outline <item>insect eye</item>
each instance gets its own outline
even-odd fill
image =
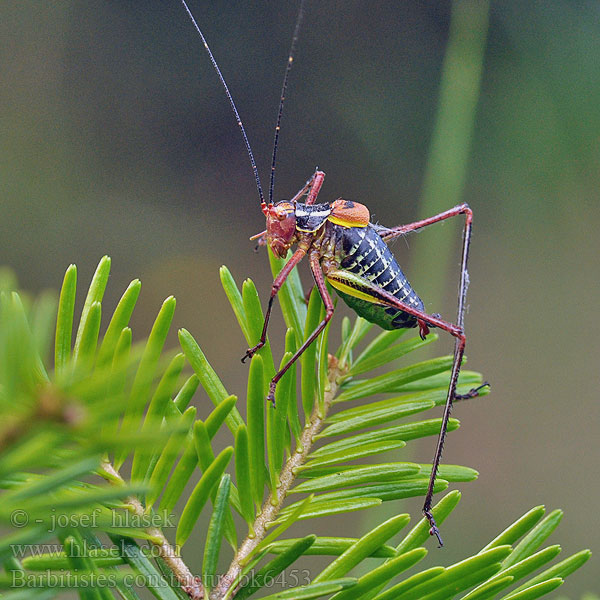
[[[289,215],[290,211],[284,208],[279,208],[281,209],[276,210],[276,217],[279,221],[283,221],[287,219]]]

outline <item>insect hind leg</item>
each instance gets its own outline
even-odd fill
[[[378,226],[377,231],[382,239],[386,242],[390,241],[395,238],[445,220],[452,217],[462,214],[466,214],[465,229],[465,237],[467,252],[469,246],[471,225],[473,214],[471,209],[465,202],[441,213],[425,219],[411,223],[391,228]],[[466,275],[466,262],[464,265]],[[461,264],[461,271],[463,270]]]
[[[427,335],[430,327],[437,327],[447,332],[455,338],[454,355],[442,422],[434,456],[428,488],[423,507],[423,514],[430,524],[430,535],[435,535],[441,548],[443,542],[431,509],[434,487],[440,463],[453,401],[456,397],[456,389],[466,342],[464,331],[464,319],[466,291],[468,283],[467,264],[471,229],[472,213],[466,204],[450,210],[444,218],[465,212],[467,216],[464,232],[458,302],[457,323],[453,324],[403,302],[382,288],[355,274],[342,269],[331,269],[326,271],[326,276],[334,287],[342,287],[351,293],[377,304],[400,310],[416,317],[422,337]],[[468,394],[469,397],[476,397],[482,387],[471,390]],[[381,237],[385,240],[385,236],[380,232]],[[424,222],[418,226],[425,226]]]
[[[432,324],[428,324],[427,322],[422,319],[418,318],[417,323],[419,327],[419,334],[422,340],[425,340],[427,335],[430,333],[430,328],[435,328],[436,326]],[[439,319],[441,319],[441,315],[438,313],[432,313],[432,317]]]

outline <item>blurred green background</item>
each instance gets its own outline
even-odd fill
[[[112,306],[130,279],[140,277],[144,285],[132,328],[139,337],[145,336],[163,298],[172,293],[177,296],[176,326],[186,326],[200,342],[231,393],[242,395],[246,369],[238,361],[245,348],[218,282],[218,267],[225,262],[239,281],[251,276],[265,296],[271,283],[266,255],[253,253],[249,237],[264,227],[246,154],[228,104],[196,34],[178,2],[61,2],[3,2],[0,6],[0,112],[2,139],[0,170],[0,262],[12,266],[26,290],[57,288],[69,263],[78,263],[81,286],[87,283],[99,258],[106,253],[114,259],[107,305]],[[481,472],[478,482],[462,485],[463,501],[444,529],[444,564],[477,550],[513,519],[537,503],[566,509],[563,525],[555,539],[568,553],[586,546],[599,551],[599,320],[597,310],[599,263],[600,3],[580,1],[524,2],[508,0],[491,4],[480,90],[462,197],[475,211],[467,326],[469,367],[483,372],[494,388],[491,396],[455,407],[463,427],[449,438],[443,460],[473,466]],[[417,219],[435,124],[451,14],[450,2],[309,2],[289,90],[281,138],[275,197],[291,197],[318,166],[328,173],[321,200],[343,197],[368,204],[375,219],[389,226]],[[268,174],[272,135],[282,76],[297,8],[296,2],[231,2],[191,4],[241,111],[262,173]],[[453,317],[461,224],[457,219],[395,243],[394,252],[430,311]],[[573,599],[585,590],[600,589],[595,560],[563,588]],[[453,268],[446,282],[420,255],[429,248]],[[424,440],[416,460],[430,461],[434,440]],[[349,534],[358,517],[327,525]],[[438,237],[450,231],[457,243],[448,251]],[[282,322],[277,316],[270,339],[282,340]],[[449,353],[453,342],[442,337],[435,352]],[[417,515],[421,501],[414,499],[401,508]]]

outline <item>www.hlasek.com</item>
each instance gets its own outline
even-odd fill
[[[92,559],[127,556],[128,539],[120,539],[114,543],[96,543],[90,544],[84,539],[77,544],[71,545],[67,552],[61,543],[10,545],[14,557],[20,560],[27,557],[43,557],[47,559],[91,558]],[[148,543],[137,544],[148,558],[156,558],[161,556],[161,547]],[[181,557],[180,547],[173,546],[174,556]]]

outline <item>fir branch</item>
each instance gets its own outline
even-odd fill
[[[124,579],[130,569],[144,577],[144,586],[160,600],[232,600],[251,596],[305,553],[337,556],[311,583],[271,595],[268,599],[333,597],[337,600],[384,600],[388,598],[444,598],[461,591],[463,600],[488,598],[512,585],[508,598],[532,598],[548,594],[591,556],[585,549],[531,577],[532,573],[558,556],[559,545],[539,548],[560,522],[561,510],[544,515],[543,506],[528,512],[475,555],[447,567],[435,567],[398,580],[397,575],[423,558],[430,534],[428,521],[422,518],[396,547],[384,545],[409,517],[400,514],[357,538],[322,538],[315,531],[299,539],[275,540],[291,525],[302,519],[377,506],[385,501],[424,494],[431,466],[416,463],[344,464],[403,447],[407,441],[439,432],[439,419],[392,423],[443,404],[449,357],[434,359],[362,379],[356,378],[424,345],[418,341],[398,341],[404,331],[382,332],[353,359],[353,353],[371,325],[359,318],[353,325],[343,322],[342,345],[333,356],[327,354],[327,328],[309,361],[301,364],[302,401],[306,422],[302,428],[295,401],[295,372],[290,370],[278,389],[278,411],[264,407],[265,383],[276,368],[268,345],[251,362],[248,386],[248,422],[244,422],[227,390],[191,335],[180,330],[180,343],[194,373],[176,393],[184,359],[180,353],[168,362],[161,357],[175,302],[171,297],[163,304],[148,343],[130,352],[132,335],[128,323],[140,286],[134,280],[118,304],[104,339],[99,340],[99,317],[110,261],[102,259],[88,292],[76,357],[71,348],[75,268],[68,269],[61,296],[55,346],[58,359],[54,373],[43,364],[36,340],[49,337],[30,325],[40,322],[16,294],[0,294],[0,401],[4,423],[0,430],[0,473],[3,477],[1,522],[13,525],[13,533],[0,539],[1,590],[14,588],[14,570],[25,576],[40,570],[68,570],[73,579],[67,588],[75,588],[80,577],[102,573],[108,567],[123,598],[140,598]],[[314,293],[306,307],[299,282],[291,278],[283,315],[288,325],[285,350],[288,357],[322,315],[320,300]],[[224,277],[229,297],[251,347],[260,334],[263,317],[253,283],[246,281],[240,294],[232,278]],[[205,579],[193,575],[180,553],[209,497],[213,504],[202,569]],[[153,521],[152,505],[162,496],[160,507],[170,513],[197,465],[203,473],[180,516],[174,545]],[[64,550],[15,560],[14,549],[45,542],[53,533],[50,515],[56,510],[78,526],[57,529],[56,536]],[[470,481],[477,475],[473,469],[444,464],[435,491],[445,489],[450,481]],[[196,420],[196,408],[186,408],[199,384],[216,406],[205,420]],[[218,552],[226,539],[236,551],[225,576],[215,580]],[[442,498],[432,511],[441,524],[461,498],[456,490]],[[213,452],[211,439],[225,423],[235,436],[234,446]],[[116,544],[107,555],[94,531],[84,523],[91,507],[98,518],[96,526]],[[377,567],[356,580],[345,575],[368,555],[383,559]],[[239,547],[230,509],[243,516],[251,532]],[[15,508],[32,516],[38,525],[16,531],[11,516]],[[114,528],[114,511],[125,508],[141,526]],[[380,392],[397,396],[346,408],[343,400],[360,400]],[[132,482],[119,475],[120,460],[133,454]],[[481,384],[481,375],[463,370],[461,390]],[[83,478],[96,472],[112,485],[105,487],[88,484]],[[99,586],[80,597],[114,598],[112,592]],[[288,505],[289,493],[320,492]],[[56,594],[48,580],[37,593],[42,599]],[[227,468],[234,454],[237,479],[232,483]],[[150,541],[155,561],[135,539]],[[243,583],[249,571],[257,567],[251,584]],[[131,390],[126,374],[136,373]],[[123,429],[123,415],[132,417]],[[263,563],[267,552],[277,556]],[[263,502],[265,485],[271,493]]]
[[[194,600],[201,600],[204,596],[204,588],[199,577],[194,576],[179,554],[178,549],[170,544],[160,527],[147,527],[146,532],[151,536],[150,541],[157,551],[159,556],[172,572],[184,591]],[[125,485],[125,482],[117,470],[110,461],[104,459],[98,473],[108,481],[116,485]],[[128,496],[125,501],[127,508],[134,514],[142,520],[146,515],[145,508],[136,496]]]
[[[303,432],[294,452],[287,461],[279,475],[280,485],[268,496],[263,505],[253,524],[253,535],[249,535],[240,546],[227,572],[222,578],[219,584],[210,596],[210,600],[220,600],[231,596],[231,592],[235,590],[236,582],[242,573],[244,565],[265,538],[269,524],[276,520],[286,498],[297,477],[297,469],[304,465],[312,447],[315,437],[322,429],[328,412],[338,391],[338,382],[345,373],[345,369],[341,367],[336,358],[329,354],[328,373],[328,380],[329,386],[324,395],[323,411],[319,403],[315,403],[310,420]]]

